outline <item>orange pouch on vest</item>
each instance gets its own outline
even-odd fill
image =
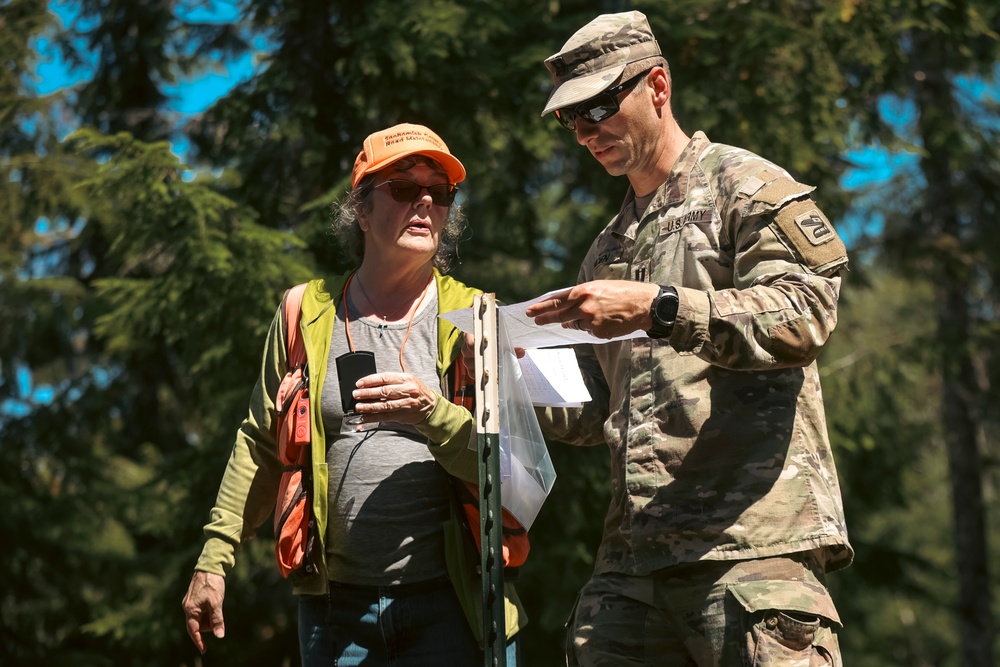
[[[524,564],[530,551],[530,543],[527,531],[507,510],[502,509],[501,536],[504,567],[509,568],[517,568]],[[466,516],[471,534],[478,551],[481,553],[480,516],[478,494],[478,488],[469,482],[460,481],[460,495],[462,508]]]
[[[278,411],[276,432],[279,458],[284,468],[279,484],[274,515],[275,551],[277,565],[283,577],[295,578],[297,574],[309,575],[316,570],[310,558],[315,537],[315,523],[312,516],[311,442],[311,427],[308,382],[308,371],[304,345],[299,327],[302,294],[305,288],[303,284],[291,289],[284,300],[288,365],[290,369],[280,384],[275,401]]]
[[[283,472],[279,486],[274,528],[276,539],[275,553],[278,567],[283,577],[289,577],[292,573],[305,567],[308,572],[307,557],[312,550],[313,530],[312,512],[310,494],[304,481],[304,474],[301,466]]]

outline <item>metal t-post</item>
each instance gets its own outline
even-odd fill
[[[497,308],[494,293],[475,296],[474,315],[476,397],[476,424],[478,438],[481,554],[484,654],[484,666],[489,667],[506,667],[506,636],[501,524],[502,516],[500,464]]]

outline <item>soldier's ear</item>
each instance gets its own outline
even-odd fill
[[[647,78],[647,84],[652,91],[654,105],[658,108],[669,106],[671,92],[671,83],[665,69],[659,66],[653,68],[650,72]]]

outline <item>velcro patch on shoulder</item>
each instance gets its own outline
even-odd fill
[[[761,169],[748,177],[742,183],[737,191],[737,195],[747,199],[751,198],[767,184],[776,178],[777,174],[768,169]]]
[[[789,203],[778,211],[774,220],[780,232],[796,249],[807,266],[814,270],[847,257],[846,247],[830,222],[810,198]]]
[[[743,184],[738,191],[738,194],[748,197],[752,197],[757,192],[765,185],[766,181],[756,176],[750,176]]]

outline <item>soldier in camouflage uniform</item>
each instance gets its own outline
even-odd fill
[[[841,621],[824,583],[825,573],[847,566],[854,556],[846,532],[839,485],[828,437],[816,359],[836,324],[841,269],[847,266],[846,248],[810,196],[812,187],[796,182],[783,168],[745,150],[710,142],[701,131],[688,138],[671,114],[668,66],[643,14],[634,11],[600,16],[574,34],[558,53],[545,60],[555,86],[542,114],[552,112],[612,175],[626,175],[631,184],[618,214],[594,241],[573,290],[527,309],[540,325],[558,321],[608,339],[643,329],[650,335],[577,350],[594,398],[583,410],[547,409],[541,420],[548,437],[581,446],[608,442],[612,455],[612,498],[593,576],[584,587],[569,626],[566,657],[569,665],[803,665],[842,665],[836,636]]]

